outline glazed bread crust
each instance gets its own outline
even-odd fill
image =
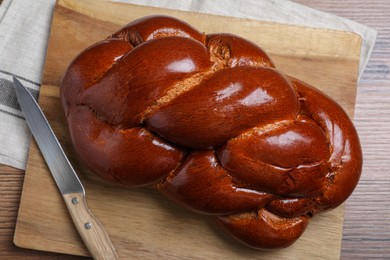
[[[82,160],[91,170],[103,178],[130,187],[151,185],[169,198],[195,212],[212,215],[220,226],[240,241],[252,247],[262,249],[286,247],[295,242],[304,231],[310,219],[319,212],[337,207],[348,198],[358,183],[362,167],[362,154],[358,136],[352,122],[342,108],[327,96],[308,84],[278,71],[268,55],[254,43],[232,34],[203,34],[181,20],[164,16],[149,16],[134,21],[112,35],[81,52],[70,64],[61,83],[61,100],[68,122],[70,135],[75,149]]]

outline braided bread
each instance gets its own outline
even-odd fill
[[[347,199],[357,185],[362,167],[362,154],[357,133],[351,121],[341,107],[320,91],[297,79],[281,73],[263,50],[251,42],[232,34],[203,34],[184,22],[171,17],[161,16],[149,16],[137,20],[80,53],[69,66],[61,83],[61,98],[74,148],[87,166],[102,178],[130,187],[151,185],[167,197],[193,211],[211,215],[221,227],[240,241],[252,247],[262,249],[287,247],[297,240],[304,231],[310,219],[319,212],[337,207]]]

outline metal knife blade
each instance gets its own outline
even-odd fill
[[[60,191],[71,215],[74,223],[91,254],[96,259],[118,259],[115,249],[108,235],[102,225],[87,207],[85,199],[85,191],[75,171],[71,165],[53,131],[38,104],[28,90],[14,77],[14,85],[20,106],[24,114],[27,123],[36,141]]]
[[[75,192],[80,192],[85,193],[84,189],[81,183],[58,141],[47,120],[43,114],[36,101],[31,95],[29,91],[16,79],[14,77],[15,88],[18,99],[28,125],[41,151],[61,193],[64,194]]]

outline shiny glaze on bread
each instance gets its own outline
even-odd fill
[[[232,34],[202,34],[184,21],[164,16],[149,16],[134,21],[112,35],[81,52],[70,65],[61,83],[61,98],[68,122],[72,142],[82,161],[94,172],[103,178],[130,187],[151,185],[172,200],[198,213],[211,215],[220,226],[240,241],[254,248],[265,249],[287,247],[299,238],[314,215],[322,211],[337,207],[347,199],[357,185],[362,169],[362,154],[357,133],[350,119],[340,106],[327,96],[308,84],[278,71],[268,55],[254,43]]]

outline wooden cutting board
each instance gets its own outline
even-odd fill
[[[87,201],[91,209],[104,225],[122,259],[187,258],[209,259],[211,258],[236,259],[240,257],[262,259],[270,257],[277,259],[338,259],[340,254],[343,217],[343,207],[319,215],[315,217],[302,237],[292,246],[284,250],[270,251],[258,251],[247,248],[227,237],[218,229],[213,226],[209,218],[192,213],[175,205],[150,188],[125,189],[104,183],[88,172],[77,159],[70,144],[65,120],[60,106],[59,95],[59,86],[62,75],[70,62],[80,51],[97,41],[101,40],[127,23],[139,17],[152,14],[166,14],[185,20],[200,30],[208,33],[221,32],[230,32],[252,40],[264,48],[271,56],[279,69],[316,86],[331,96],[342,105],[351,116],[353,116],[361,40],[358,35],[345,32],[308,28],[258,21],[185,12],[99,1],[59,0],[55,9],[48,48],[43,80],[39,101],[48,119],[85,186],[87,194]],[[87,256],[88,253],[71,222],[69,214],[37,147],[33,141],[31,147],[17,222],[14,241],[19,247]]]

